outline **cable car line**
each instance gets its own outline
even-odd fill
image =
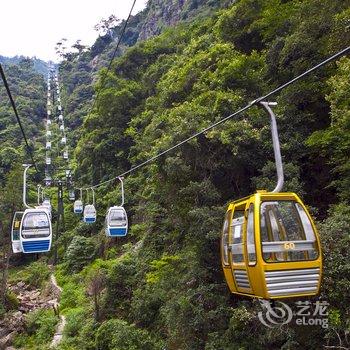
[[[302,73],[286,83],[281,85],[267,94],[256,99],[251,102],[245,106],[235,112],[224,118],[223,118],[189,137],[169,148],[159,153],[143,162],[132,167],[128,170],[124,172],[119,175],[107,180],[101,182],[95,185],[83,188],[84,190],[97,188],[105,184],[112,182],[121,177],[123,177],[152,162],[162,156],[166,154],[188,142],[193,139],[197,138],[199,135],[203,134],[219,125],[236,116],[265,100],[266,100],[273,95],[282,90],[320,68],[350,51],[350,45],[344,49],[329,57],[315,66]]]
[[[112,65],[113,60],[114,60],[123,37],[128,23],[132,13],[134,7],[136,2],[136,0],[134,0],[130,10],[127,18],[125,22],[120,35],[119,36],[117,44],[115,49],[109,62],[109,64],[107,68],[107,71],[103,76],[101,80],[101,86],[97,93],[95,97],[89,114],[92,112],[95,106],[101,90],[104,85],[108,72],[109,72]]]
[[[31,158],[33,164],[37,172],[39,172],[36,163],[31,149],[28,142],[24,129],[22,124],[17,110],[16,105],[12,96],[10,88],[7,81],[5,73],[1,64],[0,65],[0,73],[10,101],[13,110],[16,117],[17,123],[19,124],[23,137],[25,141],[27,150]]]

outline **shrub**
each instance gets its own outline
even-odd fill
[[[23,281],[33,287],[40,288],[43,286],[44,282],[48,279],[50,275],[50,271],[49,267],[46,262],[41,261],[37,261],[32,263],[23,269],[17,272],[15,278],[11,278],[13,282]]]
[[[6,295],[6,309],[9,310],[17,310],[19,305],[19,301],[17,297],[12,291],[8,291]]]
[[[81,325],[77,335],[73,337],[66,335],[62,340],[57,349],[62,350],[73,350],[77,349],[90,350],[96,350],[95,341],[95,325],[92,319],[85,320],[83,325]]]
[[[88,263],[93,261],[95,254],[95,245],[92,239],[87,237],[79,236],[74,237],[67,250],[65,257],[65,261],[67,265],[67,270],[70,272],[77,272],[81,271],[83,267],[87,265]]]
[[[96,350],[140,350],[138,349],[146,350],[154,350],[158,348],[156,344],[153,343],[148,333],[144,330],[138,329],[135,325],[131,325],[126,322],[119,319],[112,319],[105,322],[98,328],[96,336]]]
[[[60,306],[61,310],[67,309],[70,308],[75,308],[82,305],[86,303],[87,301],[85,294],[84,287],[78,285],[78,284],[71,282],[69,282],[65,284],[61,294]]]
[[[66,318],[67,322],[64,330],[64,334],[69,337],[75,337],[78,335],[81,328],[85,321],[89,316],[85,308],[76,308],[68,310],[66,314]]]
[[[35,287],[42,287],[45,281],[49,278],[50,274],[50,270],[47,264],[43,262],[37,261],[39,262],[35,262],[28,266],[27,270],[28,272],[28,277],[26,281],[29,284]]]
[[[60,349],[65,349],[69,350],[73,349],[96,350],[95,341],[95,330],[96,326],[93,320],[87,311],[83,308],[76,308],[68,311],[66,315],[67,317],[67,322],[65,327],[64,332],[65,337],[60,345]]]
[[[15,338],[14,345],[19,348],[32,349],[43,349],[46,347],[44,345],[51,342],[55,332],[55,328],[58,321],[58,317],[50,310],[45,309],[41,309],[35,311],[28,314],[26,318],[26,332],[21,334]]]
[[[3,304],[1,302],[0,305],[0,319],[3,318],[4,314],[5,316],[6,310]]]
[[[115,312],[119,313],[120,317],[126,317],[130,312],[130,304],[132,296],[132,289],[137,280],[136,275],[137,272],[134,258],[130,255],[127,254],[118,260],[110,267],[106,282],[106,295],[104,301],[104,306],[102,311],[108,316],[108,315],[112,316]]]

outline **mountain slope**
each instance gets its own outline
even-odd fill
[[[10,64],[4,63],[3,68],[5,73],[23,125],[28,139],[33,147],[38,151],[38,157],[43,146],[41,139],[44,129],[43,121],[46,114],[45,92],[46,86],[44,78],[35,67],[36,60],[25,58],[20,59],[18,57],[13,60],[4,60]],[[30,161],[29,157],[24,149],[24,141],[8,98],[4,85],[0,84],[0,98],[1,102],[0,109],[0,140],[1,144],[0,159],[1,181],[5,181],[5,175],[12,169],[25,161]],[[38,158],[39,164],[43,162],[43,159]],[[12,63],[18,60],[19,59],[18,63]]]
[[[159,34],[168,27],[174,26],[181,21],[189,21],[198,16],[206,17],[213,13],[216,10],[220,8],[225,8],[234,2],[234,0],[214,1],[216,0],[182,0],[178,1],[168,0],[150,0],[145,11],[145,17],[142,23],[138,40],[144,40]]]
[[[26,59],[30,59],[34,66],[34,68],[36,72],[42,74],[45,78],[47,75],[48,71],[47,62],[35,57],[31,58],[23,56],[6,57],[0,55],[0,63],[10,65],[17,65],[22,61]]]
[[[310,328],[292,323],[280,327],[281,332],[271,331],[258,321],[257,314],[261,310],[255,301],[230,296],[221,273],[219,239],[222,220],[228,200],[245,196],[259,188],[272,189],[275,183],[275,172],[268,117],[262,109],[252,109],[190,142],[125,178],[126,202],[130,226],[130,235],[124,239],[112,240],[105,237],[103,223],[106,209],[120,201],[120,190],[116,181],[96,189],[98,218],[96,226],[84,227],[72,218],[65,238],[71,242],[57,275],[67,294],[75,293],[77,302],[67,300],[68,327],[74,328],[79,320],[89,320],[82,329],[70,334],[65,341],[75,348],[124,349],[260,349],[301,348],[318,349],[326,344],[336,346],[338,339],[322,328]],[[292,1],[242,0],[225,10],[169,28],[158,36],[137,43],[115,60],[102,87],[99,80],[95,86],[99,92],[94,111],[85,117],[77,137],[75,176],[79,186],[93,185],[116,176],[218,120],[311,67],[341,48],[348,37],[344,19],[348,13],[347,4],[341,2],[310,0],[301,3]],[[328,157],[318,152],[320,139],[311,143],[313,133],[330,128],[330,110],[342,131],[345,126],[338,116],[344,114],[329,103],[329,96],[338,96],[340,105],[347,111],[343,87],[337,92],[337,82],[348,80],[346,59],[342,66],[332,64],[294,85],[288,86],[276,99],[278,120],[286,178],[285,190],[298,192],[319,220],[327,219],[321,226],[321,237],[325,245],[325,274],[321,296],[329,302],[331,313],[341,320],[337,324],[330,315],[330,326],[345,331],[348,318],[346,307],[350,293],[341,294],[338,284],[349,290],[347,263],[350,254],[340,247],[348,245],[348,202],[340,201],[349,190],[332,182],[338,177],[332,170]],[[339,167],[345,152],[330,139],[337,150]],[[90,299],[83,295],[86,287],[90,292]],[[343,41],[334,33],[342,33]]]

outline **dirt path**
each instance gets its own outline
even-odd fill
[[[60,315],[60,320],[57,327],[52,341],[50,347],[53,348],[57,347],[57,345],[61,342],[63,335],[63,331],[66,324],[66,319],[64,315]]]
[[[57,347],[60,342],[61,342],[63,335],[63,331],[66,324],[66,319],[64,315],[60,315],[60,320],[58,324],[52,341],[50,347],[53,348]],[[58,285],[55,277],[54,274],[51,274],[50,278],[53,289],[57,290],[58,298],[56,299],[59,299],[59,297],[62,291],[62,288]],[[55,310],[59,310],[59,304],[58,301],[54,306]]]
[[[57,281],[54,275],[55,274],[51,274],[50,279],[52,286],[60,293],[62,292],[62,288],[57,284]]]

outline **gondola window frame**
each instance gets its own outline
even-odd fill
[[[244,228],[245,220],[244,215],[236,218],[232,218],[229,231],[230,232],[229,236],[229,240],[231,248],[231,255],[232,263],[236,265],[245,265],[245,261],[244,232]]]
[[[229,256],[230,252],[230,244],[229,240],[230,232],[230,226],[232,215],[232,210],[227,210],[222,230],[221,248],[222,252],[222,257],[223,257],[222,261],[225,266],[230,266]]]
[[[254,203],[249,203],[249,206],[247,211],[246,228],[246,239],[247,255],[248,265],[251,266],[255,266],[257,263],[257,258],[256,239],[255,212],[255,207]],[[253,253],[251,252],[250,251],[249,246],[253,247]],[[254,255],[254,259],[251,259],[251,255]]]
[[[292,204],[298,217],[298,223],[304,237],[304,239],[300,240],[288,240],[288,235],[285,236],[286,240],[279,239],[277,242],[275,239],[275,235],[271,231],[271,223],[269,218],[266,222],[266,216],[271,215],[265,211],[263,215],[263,205],[267,203],[271,203],[276,202],[272,199],[270,200],[264,200],[260,202],[259,219],[260,232],[261,250],[262,257],[265,263],[272,264],[280,264],[291,262],[301,262],[314,261],[318,259],[318,250],[319,252],[318,242],[315,233],[316,228],[313,227],[308,211],[299,203],[295,201],[291,200],[281,200],[277,202],[280,203],[284,202]],[[299,205],[302,212],[305,213],[305,216],[310,224],[312,229],[314,240],[314,250],[317,254],[317,256],[311,259],[308,255],[303,259],[291,259],[289,253],[293,253],[293,249],[289,250],[280,251],[273,252],[264,252],[264,243],[272,243],[279,242],[282,244],[284,243],[307,242],[306,237],[306,233],[304,227],[303,221],[299,211],[297,205]],[[270,241],[266,241],[262,234],[263,229],[262,222],[262,218],[264,216],[265,225],[266,227],[265,229]],[[276,254],[282,254],[279,256],[283,256],[284,259],[276,258]],[[277,216],[273,214],[276,221],[277,225],[279,225]],[[266,258],[266,255],[274,257],[271,259]],[[281,232],[277,235],[281,238]],[[304,250],[296,250],[297,251],[301,252]],[[271,242],[271,235],[272,235],[273,239]]]

